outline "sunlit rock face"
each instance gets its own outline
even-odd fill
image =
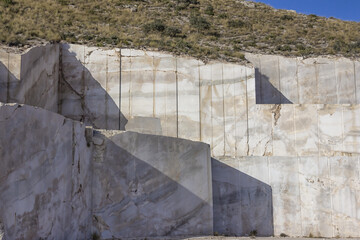
[[[305,59],[277,56],[246,54],[249,65],[219,62],[206,63],[189,57],[177,56],[162,52],[115,48],[111,49],[69,44],[51,44],[33,48],[22,54],[0,50],[0,103],[0,155],[3,166],[0,178],[0,224],[8,238],[88,238],[94,233],[103,238],[190,235],[212,235],[214,231],[219,234],[242,236],[252,233],[262,236],[286,234],[290,236],[359,237],[360,165],[360,66],[359,61],[325,56]],[[2,103],[21,103],[25,105]]]

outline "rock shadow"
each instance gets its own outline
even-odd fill
[[[7,66],[5,66],[0,60],[0,102],[7,103],[12,103],[19,102],[20,100],[16,98],[16,91],[19,91],[19,86],[21,85],[21,81],[14,75],[10,71]]]
[[[212,179],[213,199],[214,231],[220,235],[231,236],[247,236],[251,235],[262,236],[274,236],[273,218],[272,187],[242,172],[223,163],[216,159],[212,158]]]
[[[292,102],[288,99],[275,87],[273,85],[270,81],[268,77],[260,72],[259,68],[255,68],[255,81],[256,99],[256,103],[259,104],[292,104]]]
[[[76,53],[69,51],[70,47],[69,44],[62,44],[60,49],[61,53],[61,62],[59,92],[59,113],[69,118],[76,120],[81,121],[98,129],[117,130],[125,130],[125,125],[127,124],[127,120],[120,110],[121,100],[120,90],[121,84],[121,74],[118,82],[119,94],[116,105],[115,100],[93,76],[83,63],[76,58]]]
[[[171,237],[175,236],[181,239],[192,236],[208,236],[213,234],[212,207],[208,202],[198,196],[204,193],[200,187],[206,184],[199,182],[194,182],[200,192],[195,192],[183,186],[187,179],[186,175],[193,174],[204,174],[196,167],[189,173],[179,169],[172,168],[170,163],[166,161],[176,162],[184,167],[188,168],[180,158],[189,158],[192,153],[184,150],[184,146],[177,148],[176,143],[182,144],[176,139],[170,139],[160,136],[149,135],[127,132],[107,138],[94,131],[95,137],[104,139],[104,144],[95,146],[104,156],[93,162],[93,225],[101,239],[124,238]],[[140,152],[130,145],[126,146],[126,150],[122,146],[130,139],[140,144],[145,149],[158,145],[159,149],[165,147],[173,148],[175,155],[171,155],[171,159],[159,156],[158,150],[153,149],[151,154]],[[204,181],[208,181],[208,176],[204,175]],[[199,166],[195,162],[193,166]]]

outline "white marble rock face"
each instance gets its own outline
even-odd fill
[[[9,53],[2,51],[0,53],[0,100],[4,102],[26,104],[43,108],[54,112],[58,112],[58,87],[59,65],[59,44],[52,45],[48,44],[46,45],[33,48],[23,54]]]
[[[248,53],[246,57],[254,66],[258,71],[257,82],[258,80],[257,91],[258,103],[269,104],[291,103],[298,104],[360,104],[359,99],[359,70],[358,72],[359,61],[344,58],[324,57],[308,58],[308,59],[267,55],[252,54]]]
[[[95,133],[94,139],[95,143],[93,187],[93,223],[102,238],[145,237],[160,236],[195,235],[211,235],[213,231],[213,216],[211,178],[211,168],[209,147],[205,144],[181,139],[141,134],[133,132],[102,131]]]

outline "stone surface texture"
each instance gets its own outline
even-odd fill
[[[299,58],[293,58],[274,55],[264,55],[247,53],[245,56],[254,66],[258,73],[257,82],[257,92],[258,94],[257,103],[264,104],[285,104],[289,103],[300,104],[360,104],[359,98],[360,64],[360,60],[352,60],[340,57],[333,57]]]
[[[94,225],[103,239],[109,238],[190,235],[213,235],[213,216],[210,155],[209,146],[203,143],[168,137],[141,134],[133,132],[105,131],[96,132],[94,136],[95,145],[93,168],[93,207]]]
[[[12,104],[0,106],[0,157],[1,161],[0,176],[0,221],[4,226],[6,239],[86,239],[90,237],[91,223],[91,194],[90,161],[91,153],[86,145],[84,125],[45,110],[25,105]]]
[[[58,97],[59,67],[59,50],[60,46],[56,44],[54,45],[48,44],[43,46],[33,48],[23,54],[10,53],[0,50],[0,101],[12,103],[20,103],[40,107],[54,112],[58,112]]]
[[[207,144],[182,139],[128,132],[114,131],[96,132],[93,138],[92,129],[85,129],[85,125],[39,108],[16,104],[1,104],[0,109],[0,158],[2,162],[0,173],[0,221],[4,226],[6,239],[90,239],[93,233],[98,233],[102,238],[191,235],[211,235],[213,231],[213,217],[210,150]]]
[[[247,235],[255,231],[262,236],[286,234],[290,236],[360,237],[360,164],[360,61],[341,58],[319,57],[306,59],[264,55],[246,54],[246,58],[255,66],[218,62],[205,63],[192,58],[160,52],[130,49],[111,49],[68,44],[38,46],[21,55],[0,50],[0,102],[18,102],[36,106],[58,113],[62,116],[26,106],[0,104],[0,156],[4,166],[0,181],[1,218],[8,235],[17,238],[53,236],[60,229],[71,237],[81,238],[90,234],[89,226],[103,238],[122,237],[143,237],[163,235],[211,234],[211,231],[226,235]],[[73,212],[80,219],[50,221],[57,214],[65,219]],[[85,130],[85,124],[98,129],[92,139],[91,129]],[[210,153],[205,154],[207,146],[193,140],[210,144]],[[44,206],[41,211],[32,212],[39,204]],[[94,168],[89,170],[92,182],[86,172],[93,164]],[[50,197],[43,194],[47,191],[51,192]],[[125,129],[133,132],[120,132]]]

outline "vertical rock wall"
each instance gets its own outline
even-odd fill
[[[91,215],[91,189],[90,166],[91,152],[87,145],[85,138],[85,127],[81,124],[45,110],[23,105],[13,104],[0,106],[0,157],[1,161],[0,176],[0,221],[5,226],[5,239],[86,239],[90,237]]]
[[[305,59],[301,58],[290,58],[279,56],[246,54],[246,58],[254,64],[257,72],[257,103],[262,104],[284,104],[288,103],[301,104],[360,104],[360,61],[343,58],[318,57]]]
[[[47,45],[33,48],[23,54],[9,53],[2,50],[0,52],[0,101],[12,103],[21,103],[39,107],[55,112],[58,112],[58,100],[59,60],[59,44],[49,44]]]
[[[94,159],[93,204],[94,226],[103,239],[111,238],[164,236],[213,235],[213,215],[211,177],[211,166],[209,148],[206,144],[181,139],[150,135],[146,135],[132,132],[108,131],[95,132],[94,141],[95,146]]]

